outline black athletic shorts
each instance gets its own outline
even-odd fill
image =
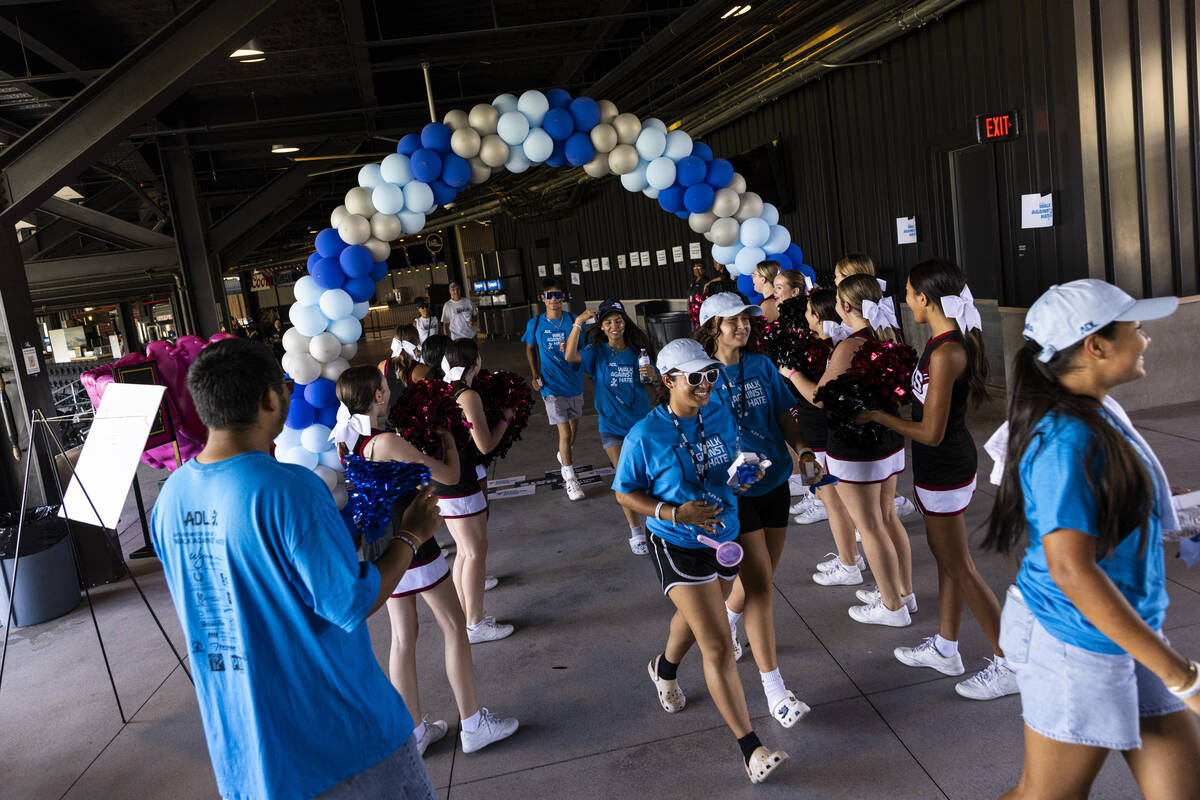
[[[766,494],[752,497],[743,495],[738,497],[738,514],[740,530],[744,532],[756,531],[767,527],[776,528],[786,528],[789,521],[790,495],[788,481],[784,482]]]
[[[707,583],[719,578],[732,581],[738,573],[738,566],[724,567],[717,562],[715,550],[709,547],[693,548],[684,548],[670,543],[652,534],[647,537],[652,561],[658,574],[665,595],[676,585],[695,585]]]

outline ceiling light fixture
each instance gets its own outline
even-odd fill
[[[739,5],[734,5],[727,11],[721,16],[721,19],[725,19],[738,13],[741,6]]]
[[[751,5],[746,5],[741,7],[741,9],[737,12],[736,16],[740,16],[746,13],[751,9]]]
[[[283,144],[276,144],[271,146],[271,152],[274,154],[284,154],[298,152],[300,148],[299,147]]]
[[[240,48],[232,52],[228,57],[241,63],[258,63],[266,60],[265,52],[258,45],[256,41],[252,39]]]

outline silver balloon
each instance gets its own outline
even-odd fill
[[[642,127],[641,123],[637,116],[631,113],[622,113],[615,117],[611,124],[615,129],[617,133],[619,143],[632,145],[636,142],[637,138],[641,131]]]
[[[723,246],[728,246],[733,244],[738,241],[740,226],[736,220],[728,217],[715,220],[709,232],[711,236],[711,241],[715,244]]]
[[[507,161],[509,154],[509,147],[497,134],[490,134],[481,141],[479,157],[483,163],[490,167],[501,167]]]
[[[619,113],[615,104],[609,100],[604,99],[597,101],[600,112],[600,123],[611,124],[613,120],[617,117]]]
[[[469,159],[471,173],[470,184],[476,185],[487,181],[491,175],[491,168],[486,164],[477,156]]]
[[[606,176],[609,172],[608,154],[602,153],[597,153],[596,156],[583,167],[586,174],[594,178],[600,178]]]
[[[705,239],[710,242],[713,242],[713,239],[711,229],[702,234]]]
[[[384,242],[390,242],[403,235],[402,224],[396,215],[377,213],[371,218],[371,231],[374,238]],[[375,259],[379,261],[383,259]]]
[[[451,150],[460,157],[470,159],[478,154],[481,144],[482,137],[473,127],[467,126],[455,130],[451,137]]]
[[[761,216],[763,209],[763,202],[761,198],[757,193],[751,192],[746,192],[741,195],[741,201],[738,210],[735,215],[737,220],[742,221]]]
[[[703,213],[693,213],[689,215],[688,222],[690,228],[693,232],[700,233],[707,233],[718,218],[711,210]]]
[[[340,238],[349,245],[362,245],[371,237],[371,225],[366,217],[359,215],[351,214],[344,219],[337,229]]]
[[[610,152],[618,143],[618,136],[614,127],[608,123],[601,122],[594,127],[590,132],[590,138],[596,154],[605,154]]]
[[[442,122],[446,125],[453,131],[466,127],[469,123],[469,117],[466,111],[459,109],[452,109],[446,113]]]
[[[372,260],[375,263],[385,262],[390,254],[392,248],[388,241],[372,236],[363,244],[371,254]],[[398,218],[392,217],[399,223]]]
[[[350,213],[345,205],[338,205],[331,214],[330,221],[331,227],[336,229],[343,219]]]
[[[345,196],[345,207],[350,214],[368,218],[375,214],[376,210],[371,200],[372,189],[363,187],[356,187],[349,190]],[[340,223],[336,227],[340,227]]]
[[[639,161],[638,153],[631,143],[623,143],[616,146],[608,155],[608,161],[609,167],[614,174],[623,175],[631,172],[637,168]]]
[[[490,104],[481,103],[472,108],[468,117],[470,126],[478,132],[481,137],[495,133],[500,111]]]
[[[716,191],[711,211],[717,216],[723,218],[732,217],[736,214],[740,204],[740,197],[738,193],[727,187]]]
[[[735,172],[731,181],[728,187],[740,194],[746,192],[747,188],[747,184],[745,178],[740,173]]]

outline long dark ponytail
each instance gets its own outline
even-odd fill
[[[475,339],[461,338],[452,340],[445,348],[444,357],[450,368],[462,367],[469,373],[479,356],[479,348]],[[469,388],[462,379],[454,381],[453,386],[457,392]]]
[[[965,275],[957,265],[941,259],[923,261],[910,271],[908,281],[915,294],[923,294],[940,310],[942,297],[959,295],[967,284]],[[968,387],[970,400],[975,407],[979,407],[988,400],[989,394],[986,386],[989,370],[982,333],[978,330],[962,331],[967,357],[967,366],[964,374]]]
[[[1151,510],[1153,486],[1149,473],[1134,448],[1119,431],[1104,418],[1101,402],[1090,396],[1073,394],[1062,386],[1061,377],[1077,368],[1072,362],[1083,346],[1081,342],[1056,354],[1044,365],[1037,357],[1042,347],[1035,342],[1027,342],[1015,356],[1012,366],[1013,383],[1008,413],[1009,434],[1003,479],[989,519],[984,546],[1007,554],[1020,539],[1026,528],[1025,499],[1021,484],[1020,464],[1028,448],[1041,446],[1033,434],[1037,424],[1049,412],[1080,420],[1087,425],[1092,435],[1091,447],[1077,454],[1080,469],[1086,470],[1089,487],[1097,502],[1097,531],[1086,531],[1097,536],[1096,551],[1098,560],[1109,556],[1124,539],[1147,523]],[[1109,340],[1115,337],[1117,323],[1110,323],[1095,334]],[[1138,555],[1145,552],[1146,542],[1143,536]]]

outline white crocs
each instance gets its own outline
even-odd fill
[[[783,695],[777,697],[770,704],[772,717],[785,728],[791,728],[800,720],[804,718],[811,710],[807,704],[797,699],[792,691],[788,691]]]
[[[788,758],[788,753],[781,751],[772,751],[763,746],[759,746],[751,756],[750,762],[746,764],[746,772],[752,783],[757,784],[765,782],[770,775]]]
[[[678,713],[686,707],[686,697],[679,688],[677,680],[668,680],[659,677],[657,668],[659,661],[663,656],[659,653],[648,663],[648,673],[656,688],[661,706],[667,713]]]
[[[643,534],[642,536],[630,537],[628,543],[632,553],[641,556],[648,555],[649,550],[646,538]]]

